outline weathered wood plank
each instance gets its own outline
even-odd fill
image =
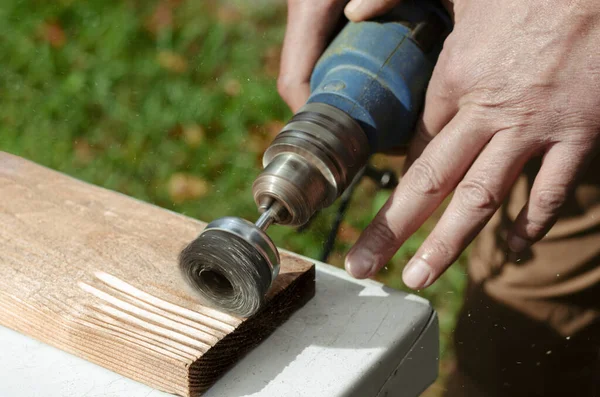
[[[161,390],[185,396],[198,394],[205,390],[231,365],[253,346],[268,335],[292,313],[314,295],[314,265],[283,254],[281,273],[270,293],[265,309],[249,319],[237,318],[200,305],[179,275],[176,256],[184,246],[199,234],[206,224],[108,190],[85,183],[12,155],[0,152],[0,324],[18,331]]]

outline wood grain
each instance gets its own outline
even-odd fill
[[[160,390],[185,396],[201,394],[239,358],[269,334],[314,295],[314,268],[312,264],[284,254],[280,274],[269,294],[268,303],[262,311],[248,319],[237,318],[200,305],[179,275],[176,256],[184,246],[198,235],[206,224],[186,217],[74,179],[12,155],[0,152],[0,324],[81,357]]]

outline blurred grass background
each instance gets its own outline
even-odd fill
[[[0,9],[0,148],[76,177],[205,221],[230,214],[256,220],[257,214],[250,187],[261,168],[261,154],[291,113],[275,91],[281,45],[285,29],[285,2],[276,0],[118,0],[55,0],[3,0]],[[436,284],[418,294],[432,301],[441,316],[441,379],[425,393],[429,397],[441,395],[444,378],[453,364],[453,353],[449,342],[465,281],[464,256]],[[388,197],[390,192],[377,191],[373,183],[366,180],[360,184],[341,229],[330,263],[342,267],[344,254]],[[301,234],[289,228],[275,226],[269,230],[277,245],[310,257],[318,257],[335,213],[335,206],[320,214],[308,230]],[[377,278],[393,288],[405,289],[401,279],[401,269],[435,224],[437,213],[404,246]],[[377,156],[373,162],[379,166],[400,169],[402,159]]]

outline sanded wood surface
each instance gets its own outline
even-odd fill
[[[205,224],[186,217],[74,179],[12,155],[0,152],[0,324],[8,327],[161,390],[185,396],[199,394],[206,389],[246,352],[264,338],[314,295],[314,267],[311,263],[283,254],[281,272],[269,294],[268,303],[262,311],[248,319],[240,319],[200,305],[179,275],[176,258],[182,248],[199,234]]]

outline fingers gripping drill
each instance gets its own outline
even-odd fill
[[[315,212],[332,204],[345,190],[359,171],[366,165],[371,154],[380,151],[387,151],[407,144],[412,134],[436,60],[451,26],[449,18],[437,2],[421,0],[407,2],[379,20],[347,24],[332,42],[315,67],[311,80],[311,94],[305,106],[292,117],[265,152],[263,159],[264,169],[253,184],[254,199],[262,215],[255,224],[239,218],[227,217],[212,221],[199,236],[183,250],[180,256],[180,268],[188,283],[196,289],[203,303],[243,317],[250,316],[259,310],[269,289],[279,270],[279,253],[265,231],[272,223],[297,226],[307,222]]]

